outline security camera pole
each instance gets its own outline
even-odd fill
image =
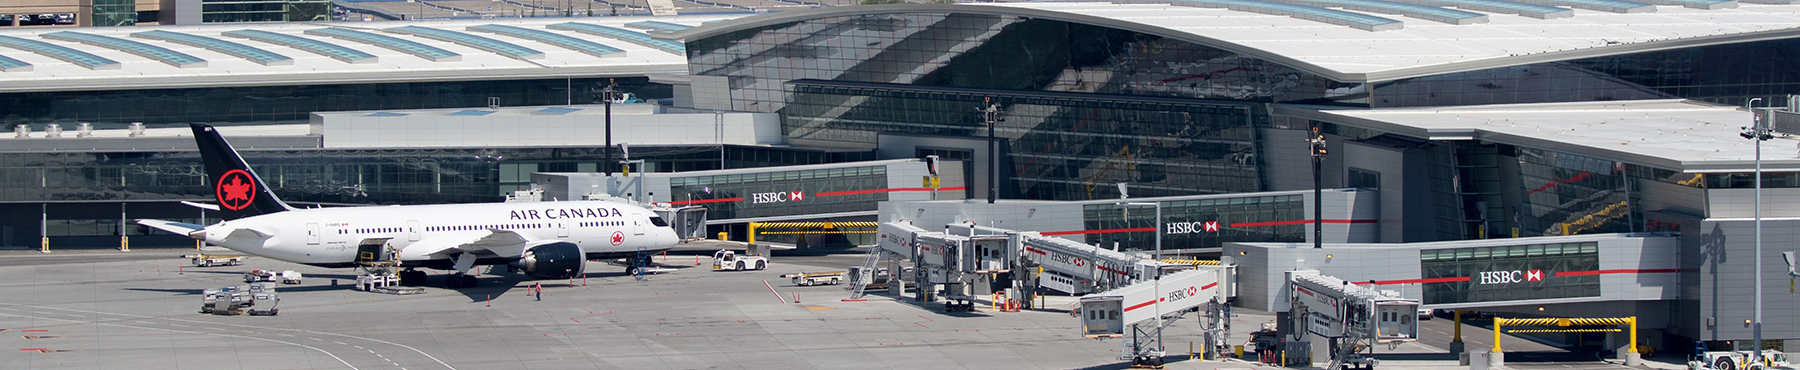
[[[1322,247],[1322,163],[1327,153],[1325,138],[1319,132],[1319,128],[1315,126],[1311,130],[1312,138],[1308,139],[1313,167],[1313,177],[1315,181],[1314,196],[1314,233],[1313,237],[1315,250]]]

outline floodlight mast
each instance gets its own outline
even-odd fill
[[[1322,226],[1323,222],[1322,213],[1322,163],[1327,153],[1327,146],[1324,136],[1319,133],[1319,128],[1315,125],[1311,130],[1312,137],[1308,139],[1313,167],[1314,191],[1314,216],[1313,245],[1316,250],[1322,248]]]
[[[1755,237],[1753,278],[1754,286],[1753,338],[1754,342],[1753,355],[1753,361],[1762,362],[1762,310],[1763,303],[1762,290],[1762,216],[1761,212],[1762,188],[1762,181],[1760,159],[1760,142],[1773,138],[1764,122],[1763,114],[1755,110],[1755,104],[1762,98],[1751,98],[1747,103],[1747,108],[1753,115],[1753,124],[1740,136],[1755,142],[1754,163],[1755,205],[1754,209]]]

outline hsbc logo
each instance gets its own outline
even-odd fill
[[[752,194],[752,198],[753,204],[774,203],[779,203],[792,201],[796,202],[804,200],[805,196],[803,192],[797,191],[791,192],[780,192],[758,193]]]
[[[1511,271],[1491,271],[1479,273],[1480,284],[1506,284],[1526,282],[1538,282],[1543,280],[1543,272],[1540,270],[1532,270],[1526,271],[1515,270]]]
[[[1219,232],[1218,221],[1206,221],[1204,222],[1175,222],[1166,224],[1166,229],[1165,234],[1175,235],[1182,234],[1186,234],[1204,232]]]

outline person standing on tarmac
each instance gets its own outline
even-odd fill
[[[542,296],[542,292],[541,283],[534,283],[533,288],[532,288],[537,301],[541,301]]]

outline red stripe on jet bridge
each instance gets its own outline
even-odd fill
[[[932,188],[888,188],[884,189],[874,189],[828,192],[823,192],[812,194],[815,196],[833,196],[878,193],[899,192],[909,192],[932,191]],[[936,190],[949,191],[959,191],[966,190],[966,187],[943,187]]]
[[[1470,277],[1447,277],[1445,278],[1415,279],[1403,280],[1374,281],[1374,285],[1410,284],[1433,283],[1460,282],[1466,282],[1471,280]],[[1371,285],[1367,280],[1362,282],[1352,282],[1352,284],[1361,285]]]
[[[1122,275],[1128,275],[1124,272],[1119,271],[1103,266],[1095,265],[1098,269]]]
[[[1205,285],[1199,289],[1204,290],[1210,289],[1218,285],[1218,284],[1219,283],[1216,282]]]
[[[1296,225],[1312,223],[1312,220],[1289,220],[1287,221],[1269,221],[1261,222],[1233,223],[1229,227],[1250,227],[1269,226]],[[1325,219],[1321,223],[1340,224],[1354,224],[1377,223],[1377,220],[1361,219],[1363,220],[1351,219]]]
[[[1141,228],[1129,228],[1113,229],[1091,230],[1064,231],[1050,232],[1044,232],[1040,234],[1046,236],[1067,235],[1100,234],[1135,232],[1152,232],[1156,231],[1156,227],[1143,227]]]
[[[1309,296],[1313,296],[1315,294],[1310,291],[1304,288],[1298,288],[1297,286],[1296,290]]]
[[[1616,269],[1612,270],[1601,270],[1579,271],[1557,272],[1553,275],[1559,277],[1566,276],[1582,276],[1608,274],[1637,274],[1660,273],[1677,273],[1682,271],[1679,269]]]
[[[670,205],[685,205],[709,203],[734,202],[742,201],[745,199],[741,197],[735,197],[733,198],[727,198],[707,199],[680,201],[676,201],[666,202]]]
[[[1157,302],[1155,299],[1150,301],[1138,304],[1128,307],[1123,310],[1125,312],[1151,305]]]
[[[1048,254],[1044,251],[1033,248],[1027,247],[1026,250],[1030,252],[1036,253],[1042,255],[1046,255]]]

